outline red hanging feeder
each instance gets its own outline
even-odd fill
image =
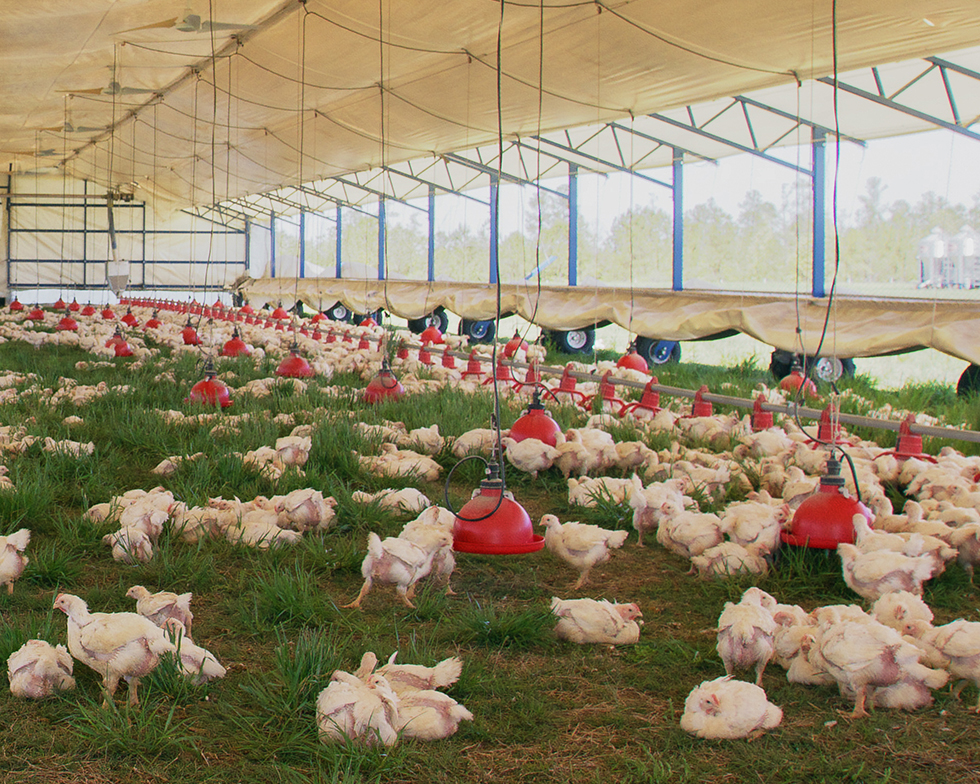
[[[368,315],[367,317],[360,322],[359,326],[373,328],[378,326],[377,322],[372,316]]]
[[[27,319],[33,321],[43,321],[45,317],[45,313],[38,305],[34,305],[36,306],[27,314]]]
[[[794,367],[789,374],[780,381],[779,388],[784,391],[795,393],[802,387],[805,396],[811,398],[820,397],[815,384],[811,379],[805,379],[801,371],[798,367]]]
[[[15,296],[9,307],[10,311],[17,312],[24,310],[24,306]]]
[[[615,395],[615,387],[611,380],[612,370],[607,370],[603,375],[599,383],[599,400],[593,399],[591,402],[591,410],[595,413],[602,413],[607,405],[613,407],[621,417],[626,408],[626,402]]]
[[[827,461],[827,474],[821,478],[818,491],[802,502],[795,512],[790,528],[781,532],[781,540],[786,544],[818,549],[835,549],[839,543],[853,543],[855,539],[853,520],[854,514],[862,514],[871,522],[872,514],[866,506],[857,500],[844,495],[841,490],[846,480],[840,475],[841,463],[831,455]]]
[[[476,350],[472,349],[467,362],[467,369],[461,374],[464,379],[468,376],[474,376],[478,378],[484,374],[481,363],[476,354]]]
[[[137,317],[133,314],[130,308],[128,308],[121,320],[123,324],[124,323],[133,328],[137,327],[139,324]]]
[[[53,309],[58,310],[63,310],[66,308],[66,304],[63,299],[59,295],[59,298],[52,306]]]
[[[649,372],[648,364],[644,358],[637,353],[635,344],[631,344],[627,353],[622,356],[616,363],[616,367],[635,370],[645,373]]]
[[[423,345],[430,344],[442,344],[445,342],[441,331],[433,323],[423,330],[419,337]]]
[[[126,342],[122,335],[120,328],[117,326],[113,335],[105,342],[104,346],[107,348],[113,348],[120,343],[124,343]]]
[[[115,342],[113,348],[116,357],[128,357],[133,355],[133,351],[126,340],[122,339],[122,340]]]
[[[197,332],[192,323],[190,318],[188,318],[186,325],[181,331],[182,340],[185,345],[201,345],[201,340]]]
[[[499,467],[492,457],[487,470],[487,476],[481,483],[479,491],[458,511],[453,530],[453,547],[455,551],[482,554],[520,554],[538,551],[544,547],[544,537],[534,534],[532,523],[525,509],[512,498],[499,475]]]
[[[113,320],[117,317],[114,312],[110,306],[106,305],[106,306],[101,312],[101,317],[105,320]]]
[[[378,374],[368,384],[363,393],[364,400],[369,403],[375,403],[385,400],[392,400],[400,398],[406,393],[403,386],[391,370],[387,360],[385,359]]]
[[[68,306],[68,310],[72,312],[77,312],[82,308],[77,301],[77,299],[73,299],[73,300]]]
[[[70,310],[66,308],[65,310],[65,314],[56,326],[55,329],[59,331],[78,331],[79,326],[76,320],[71,315]]]
[[[503,358],[501,357],[498,362],[493,374],[483,381],[483,385],[487,385],[493,383],[494,380],[507,383],[513,383],[515,379],[514,379],[509,366],[503,363]]]
[[[213,408],[217,406],[224,408],[232,405],[229,388],[221,381],[217,379],[213,363],[209,357],[205,366],[205,378],[194,385],[184,402],[203,404]]]
[[[158,318],[158,314],[156,310],[154,310],[151,316],[144,325],[144,329],[154,328],[158,328],[163,324]]]
[[[235,328],[231,338],[224,345],[221,352],[221,356],[228,357],[248,356],[252,353],[247,344],[241,339],[237,328]]]
[[[519,418],[515,421],[510,430],[510,437],[519,442],[529,438],[535,438],[554,448],[557,444],[559,434],[563,431],[541,402],[541,388],[535,388],[532,401]]]
[[[282,377],[298,378],[313,377],[315,373],[305,358],[299,355],[299,345],[294,341],[290,348],[290,355],[283,360],[275,371],[276,375]]]
[[[588,399],[586,395],[577,389],[577,379],[571,375],[572,371],[572,367],[570,363],[565,367],[557,389],[550,389],[545,392],[545,395],[550,397],[559,403],[563,402],[557,395],[566,393],[573,402],[584,408],[588,405]]]
[[[241,308],[241,312],[247,315],[254,315],[255,311],[247,301],[246,301]]]
[[[90,316],[95,315],[96,311],[93,305],[87,304],[81,311],[81,316]]]
[[[281,301],[276,308],[272,311],[271,318],[279,320],[288,320],[289,316],[288,312],[282,307]]]
[[[508,359],[515,355],[518,351],[523,350],[526,352],[529,347],[528,342],[521,337],[518,331],[515,331],[514,335],[504,346],[502,355],[504,359]]]

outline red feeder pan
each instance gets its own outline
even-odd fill
[[[810,379],[804,379],[802,372],[797,369],[793,369],[790,373],[780,381],[779,388],[785,391],[796,393],[802,386],[806,397],[814,398],[819,396],[815,383]]]
[[[272,312],[271,316],[273,319],[284,320],[288,320],[289,316],[288,312],[283,308],[280,302],[276,309]]]
[[[87,304],[81,311],[81,316],[91,316],[96,313],[95,308],[91,304]]]
[[[635,346],[631,346],[628,352],[617,361],[616,367],[636,370],[645,373],[649,371],[648,364],[644,358],[637,353]]]
[[[8,308],[12,311],[22,311],[24,308],[23,304],[15,297]]]
[[[872,514],[864,504],[840,493],[845,481],[840,474],[840,462],[830,456],[827,461],[827,474],[821,478],[818,491],[801,503],[794,515],[791,527],[780,534],[784,544],[820,549],[835,549],[839,543],[853,543],[855,539],[853,520],[854,514],[862,514],[871,522]]]
[[[105,320],[112,320],[116,318],[116,316],[112,309],[108,305],[101,311],[101,317]]]
[[[185,326],[181,331],[182,338],[185,345],[201,345],[201,340],[195,328],[194,328],[190,319],[189,318]]]
[[[76,320],[72,318],[68,309],[66,309],[65,314],[56,326],[55,329],[59,331],[78,331],[78,324]]]
[[[216,373],[212,362],[209,359],[205,369],[205,379],[198,382],[193,386],[188,397],[185,402],[202,404],[212,407],[218,406],[225,408],[232,405],[229,387],[216,378]]]
[[[114,351],[116,357],[128,357],[133,355],[133,351],[126,340],[121,340],[114,343]]]
[[[36,305],[28,314],[27,319],[34,321],[43,321],[45,316],[44,311],[40,307]]]
[[[527,341],[521,338],[519,332],[515,331],[514,335],[505,345],[503,349],[503,358],[507,359],[515,355],[520,349],[525,351],[530,347]]]
[[[153,328],[159,328],[163,323],[158,319],[158,315],[156,310],[154,310],[151,317],[144,325],[144,329]]]
[[[59,299],[52,305],[53,309],[58,310],[63,310],[66,308],[66,304],[60,296]]]
[[[105,342],[104,346],[107,348],[112,348],[120,343],[125,343],[125,339],[123,337],[119,328],[117,327],[113,335]]]
[[[440,330],[434,325],[430,325],[420,333],[420,341],[424,344],[443,344],[444,342],[443,336]]]
[[[241,339],[237,329],[233,330],[232,338],[225,343],[221,352],[221,356],[228,357],[235,357],[252,354],[247,344]]]
[[[293,343],[290,350],[290,356],[284,359],[275,371],[276,376],[297,378],[310,377],[314,376],[315,374],[306,359],[299,355],[299,348],[297,344]]]
[[[136,316],[132,314],[131,309],[127,309],[126,314],[122,317],[121,321],[131,327],[135,327],[139,325],[139,322]]]
[[[510,431],[510,437],[519,442],[529,438],[535,438],[553,447],[557,445],[558,436],[561,431],[560,427],[540,402],[540,389],[535,389],[532,403],[514,423]]]
[[[364,391],[365,402],[374,403],[384,400],[401,398],[405,393],[404,387],[393,373],[388,365],[387,361],[383,361],[381,369],[376,377],[370,381]]]
[[[68,310],[72,312],[77,312],[82,308],[77,301],[77,299],[73,299],[72,303],[68,305]]]
[[[477,357],[475,349],[472,349],[467,364],[466,371],[462,372],[462,377],[473,376],[480,377],[484,372],[480,361]]]
[[[479,494],[470,499],[458,512],[453,530],[454,542],[453,547],[455,551],[482,554],[520,554],[538,551],[544,547],[544,538],[534,533],[530,518],[524,508],[505,493],[504,483],[499,477],[497,464],[491,463],[488,469],[488,477],[481,482]]]

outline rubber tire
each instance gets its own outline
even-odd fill
[[[681,347],[679,342],[671,341],[664,341],[643,337],[636,337],[636,352],[651,366],[678,363],[681,358]],[[674,343],[668,355],[664,357],[664,349],[660,344]]]
[[[587,327],[582,329],[565,331],[556,330],[549,333],[550,341],[558,352],[566,354],[587,354],[593,350],[595,339],[595,331],[593,327]]]
[[[492,342],[495,336],[495,323],[491,321],[461,319],[458,333],[468,337],[471,343],[488,343]]]
[[[336,302],[334,305],[324,311],[324,313],[329,319],[344,323],[350,323],[352,313],[342,302]]]
[[[779,381],[788,376],[792,368],[793,359],[796,355],[780,350],[773,350],[771,357],[770,370],[775,379]],[[856,370],[854,359],[849,358],[840,358],[842,369],[842,377],[854,377]],[[807,360],[808,365],[813,361],[812,357]]]
[[[408,320],[408,328],[414,334],[420,334],[431,325],[435,325],[443,335],[447,331],[449,324],[449,318],[444,308],[440,307],[430,314],[421,318]]]
[[[980,391],[980,366],[971,363],[963,372],[958,380],[957,389],[957,395],[960,397],[967,397],[975,395]]]

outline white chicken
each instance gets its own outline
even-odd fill
[[[768,573],[769,565],[758,546],[747,548],[733,541],[725,541],[691,558],[692,570],[696,570],[699,577],[723,577],[748,573],[764,575]]]
[[[277,439],[275,445],[276,456],[281,464],[286,467],[302,468],[307,463],[312,445],[312,437],[286,436]]]
[[[121,678],[127,681],[129,705],[138,705],[138,680],[153,670],[164,653],[176,654],[176,648],[163,631],[149,620],[135,613],[90,613],[85,601],[74,595],[62,593],[55,598],[54,607],[63,611],[68,617],[68,649],[74,657],[103,676],[105,693],[104,706],[109,707]]]
[[[333,673],[330,684],[319,694],[316,704],[316,714],[320,737],[324,742],[349,740],[362,742],[370,746],[380,744],[391,747],[397,741],[398,707],[399,699],[382,675],[372,674],[364,681],[349,673],[339,670]]]
[[[920,631],[916,636],[924,643],[937,651],[945,660],[944,665],[952,677],[958,681],[953,690],[953,694],[957,699],[968,681],[980,688],[980,622],[970,622],[960,619],[945,625]],[[980,697],[977,703],[970,711],[980,714]]]
[[[400,696],[396,728],[406,737],[424,740],[438,740],[452,736],[457,730],[460,722],[466,720],[472,721],[474,717],[470,711],[448,695],[432,690],[415,690]]]
[[[142,585],[134,585],[127,590],[126,596],[135,600],[137,613],[161,627],[168,618],[173,618],[181,622],[189,639],[192,635],[193,614],[190,608],[192,593],[177,594],[172,592],[164,591],[152,593]]]
[[[716,514],[685,511],[662,520],[657,530],[657,541],[667,549],[676,554],[688,559],[701,554],[706,550],[723,542],[725,530],[723,521]]]
[[[601,477],[596,478],[584,477],[578,479],[569,477],[567,481],[568,487],[568,498],[569,504],[591,507],[596,507],[598,500],[605,499],[615,504],[621,504],[629,500],[633,486],[632,479],[621,478]]]
[[[452,532],[456,516],[442,507],[430,506],[415,519],[405,524],[399,537],[417,545],[431,555],[429,574],[437,580],[445,582],[447,594],[455,594],[449,583],[456,563],[452,548],[453,544]]]
[[[756,685],[761,685],[763,674],[767,664],[774,654],[774,636],[777,626],[770,611],[764,608],[753,595],[747,595],[737,605],[727,601],[718,621],[717,636],[717,650],[724,663],[727,675],[732,675],[736,669],[754,668],[756,673]]]
[[[331,497],[324,497],[320,491],[310,488],[296,489],[285,496],[278,496],[273,499],[278,516],[277,524],[283,528],[300,532],[310,531],[326,531],[331,528],[335,517],[336,500]]]
[[[411,601],[414,594],[415,584],[429,573],[434,554],[407,540],[394,537],[389,537],[382,541],[376,533],[372,532],[368,534],[368,552],[363,561],[361,571],[365,581],[358,595],[353,602],[343,606],[347,608],[360,608],[361,603],[371,589],[375,581],[395,585],[398,594],[404,604],[413,609],[415,605]]]
[[[354,491],[351,495],[352,501],[359,504],[366,504],[377,503],[383,509],[398,513],[418,513],[431,505],[429,498],[417,488],[403,488],[398,490],[392,489],[384,489],[373,494],[362,491]]]
[[[438,424],[434,424],[429,427],[417,428],[397,437],[396,442],[400,447],[408,447],[429,455],[438,455],[443,449],[445,445],[445,440],[440,434]]]
[[[384,676],[398,695],[403,696],[412,691],[441,689],[450,686],[459,679],[462,669],[462,661],[457,657],[447,658],[430,667],[421,665],[396,663],[397,651],[391,655],[386,664],[377,670]],[[362,668],[366,664],[362,658]]]
[[[781,708],[769,702],[765,692],[761,687],[725,676],[714,680],[703,682],[688,695],[680,724],[683,730],[700,738],[715,739],[757,738],[767,730],[773,729],[781,723],[783,715]]]
[[[922,584],[933,576],[935,569],[934,560],[929,556],[910,557],[898,552],[887,550],[878,550],[863,554],[855,545],[840,543],[836,549],[842,560],[842,571],[845,583],[863,598],[874,600],[891,591],[907,591],[921,595],[922,591]]]
[[[920,623],[926,627],[931,627],[933,619],[933,612],[920,596],[906,591],[897,591],[884,594],[874,602],[872,613],[877,621],[896,630],[903,635],[915,635]]]
[[[113,559],[122,563],[133,565],[139,562],[145,563],[152,559],[153,551],[152,542],[149,536],[142,529],[134,527],[126,527],[110,534],[105,535],[102,540],[104,544],[111,547]]]
[[[597,526],[573,522],[561,523],[555,515],[547,514],[541,518],[540,524],[546,528],[545,544],[549,551],[578,571],[579,577],[572,589],[578,589],[586,582],[593,567],[609,560],[611,556],[609,550],[619,548],[625,543],[628,532],[607,530]]]
[[[687,504],[693,505],[695,501],[684,495],[685,489],[689,489],[690,485],[688,478],[673,479],[644,486],[638,475],[632,474],[631,481],[633,488],[629,498],[629,502],[634,511],[632,524],[638,533],[638,543],[642,548],[644,534],[649,531],[658,529],[663,520],[681,513]]]
[[[167,617],[163,624],[163,628],[176,648],[184,675],[196,685],[201,685],[211,680],[223,678],[227,671],[210,651],[198,645],[192,641],[183,623],[175,617]]]
[[[779,547],[782,528],[791,517],[791,511],[787,504],[774,506],[761,501],[746,501],[729,504],[722,517],[724,528],[732,541],[747,548],[754,547],[762,554],[772,553]]]
[[[635,620],[643,616],[637,604],[615,604],[605,600],[595,600],[587,598],[563,600],[553,596],[551,603],[551,612],[559,618],[555,631],[558,638],[581,644],[608,644],[615,645],[636,643],[639,638],[641,621]]]
[[[508,460],[517,469],[531,474],[532,478],[537,478],[538,473],[551,467],[558,456],[558,450],[536,438],[529,438],[519,441],[509,437],[504,437],[501,442]]]
[[[6,586],[8,594],[12,595],[15,583],[21,576],[25,568],[29,562],[29,558],[23,554],[30,541],[31,533],[29,529],[24,528],[5,536],[0,536],[0,586]]]
[[[60,690],[70,690],[75,688],[75,681],[73,677],[73,659],[63,644],[56,647],[45,641],[33,638],[8,657],[7,663],[10,691],[14,696],[32,699],[42,699]]]

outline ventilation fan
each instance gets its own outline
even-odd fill
[[[113,79],[108,84],[106,87],[68,90],[62,92],[74,95],[80,95],[84,94],[118,96],[122,95],[143,94],[154,94],[159,92],[159,90],[147,88],[139,88],[122,86],[119,82]]]
[[[188,5],[185,15],[181,18],[177,17],[170,19],[120,31],[122,33],[153,29],[173,29],[186,33],[208,33],[214,31],[245,30],[258,29],[255,25],[203,20],[200,15],[191,13]]]
[[[69,121],[65,121],[64,125],[40,128],[39,131],[44,131],[58,133],[92,133],[105,132],[111,129],[109,126],[99,126],[95,127],[81,126],[75,126]]]

